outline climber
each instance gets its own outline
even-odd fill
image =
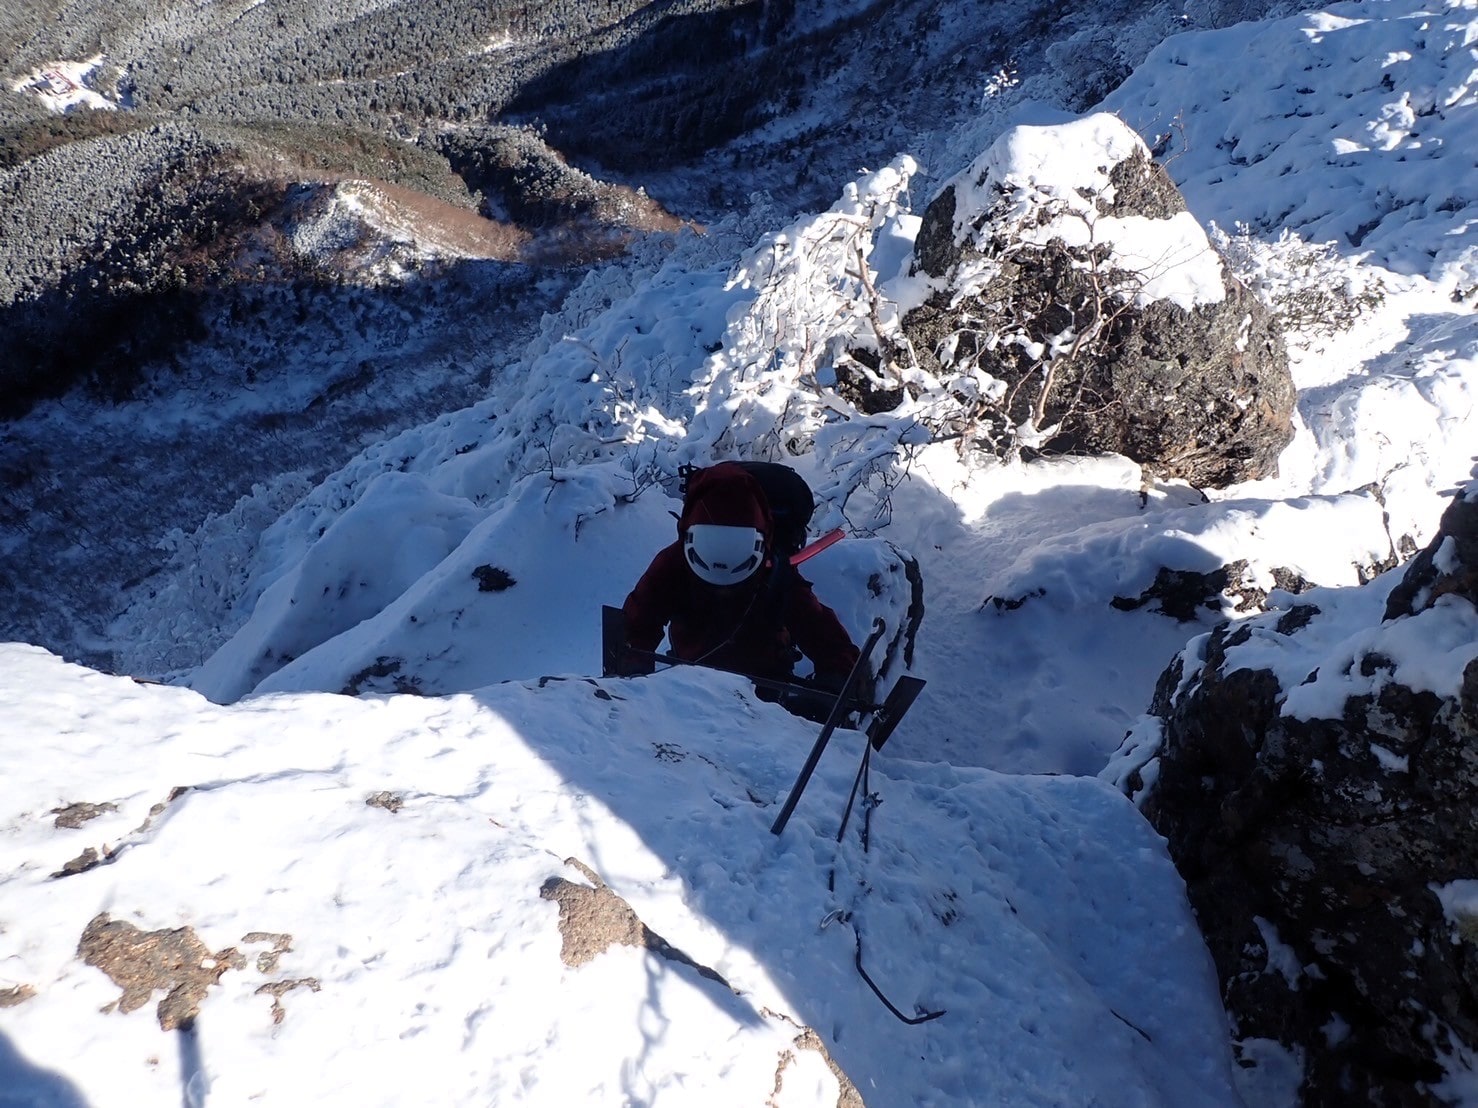
[[[858,659],[858,650],[834,612],[821,602],[776,542],[776,518],[760,480],[743,463],[725,462],[689,473],[676,542],[659,551],[624,603],[627,651],[621,666],[626,673],[652,672],[651,654],[667,633],[674,658],[770,680],[790,680],[800,653],[812,661],[815,687],[836,694]]]

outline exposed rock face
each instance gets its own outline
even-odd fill
[[[212,953],[190,927],[145,932],[124,921],[114,921],[104,912],[87,924],[77,950],[84,963],[98,967],[124,991],[117,1004],[125,1014],[144,1006],[156,990],[166,992],[157,1009],[160,1026],[165,1031],[192,1026],[209,987],[216,984],[227,970],[241,968],[246,962],[234,947]]]
[[[1309,593],[1309,603],[1221,628],[1184,653],[1161,679],[1152,711],[1163,731],[1157,757],[1122,777],[1171,848],[1212,951],[1239,1038],[1274,1039],[1303,1053],[1306,1064],[1304,1099],[1310,1105],[1418,1105],[1445,1101],[1444,1069],[1478,1044],[1478,611],[1478,493],[1476,482],[1451,505],[1431,546],[1413,561],[1382,612],[1379,585]]]
[[[902,321],[920,366],[946,383],[967,408],[961,429],[989,448],[1121,453],[1161,474],[1211,488],[1275,473],[1277,456],[1290,440],[1295,396],[1283,343],[1266,308],[1229,276],[1168,175],[1152,162],[1143,142],[1115,117],[1101,115],[1051,129],[1020,127],[1002,137],[971,168],[944,188],[926,210],[915,248],[916,268],[939,282],[939,292]]]
[[[1247,581],[1250,566],[1247,560],[1241,559],[1204,573],[1161,566],[1151,587],[1137,597],[1116,596],[1110,603],[1116,610],[1131,611],[1150,605],[1152,609],[1182,622],[1191,622],[1203,611],[1217,612],[1229,607],[1238,612],[1261,611],[1268,593]],[[1275,586],[1295,594],[1306,590],[1312,585],[1295,571],[1276,566],[1271,573]]]

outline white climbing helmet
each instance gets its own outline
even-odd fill
[[[711,524],[690,524],[684,537],[684,555],[689,566],[702,580],[715,585],[733,585],[748,579],[762,564],[764,556],[764,538],[760,531],[752,527]]]

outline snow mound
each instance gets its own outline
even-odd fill
[[[1131,298],[1140,306],[1166,299],[1189,311],[1199,305],[1220,303],[1225,298],[1221,261],[1195,217],[1184,209],[1155,219],[1141,215],[1113,216],[1102,214],[1100,205],[1112,204],[1117,190],[1113,177],[1114,168],[1137,157],[1149,169],[1148,151],[1138,135],[1113,114],[1099,113],[1068,123],[1051,126],[1018,126],[1005,133],[966,170],[948,183],[955,188],[955,245],[969,243],[984,252],[988,237],[1009,229],[1012,240],[1039,248],[1055,241],[1075,249],[1105,248],[1108,268],[1138,275]],[[984,285],[984,273],[975,280],[953,290],[957,297]]]
[[[203,666],[195,678],[196,687],[216,700],[233,700],[251,690],[264,676],[312,648],[380,612],[456,549],[482,516],[464,500],[435,493],[421,477],[391,472],[370,483],[354,506],[331,524],[301,561],[265,591],[245,629]],[[374,552],[371,558],[360,557],[365,550]],[[270,624],[271,634],[258,629]]]

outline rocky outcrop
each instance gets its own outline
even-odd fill
[[[598,180],[573,166],[531,129],[489,125],[445,131],[436,137],[438,148],[455,172],[481,197],[481,206],[489,218],[505,219],[532,230],[562,228],[568,233],[603,230],[610,233],[650,230],[675,231],[686,225],[642,191],[623,185]]]
[[[1182,622],[1190,622],[1206,611],[1217,612],[1229,607],[1239,613],[1262,610],[1268,599],[1268,592],[1249,580],[1250,565],[1246,559],[1240,559],[1206,573],[1160,567],[1150,588],[1135,597],[1115,596],[1110,603],[1116,610],[1131,611],[1146,607]],[[1298,572],[1275,566],[1270,572],[1275,587],[1297,595],[1312,586]]]
[[[1268,310],[1228,274],[1171,180],[1134,133],[1113,116],[1099,115],[1056,128],[1020,127],[1008,133],[941,191],[925,212],[915,247],[916,270],[934,280],[929,302],[905,315],[902,327],[920,367],[943,383],[961,404],[958,432],[1001,454],[1025,450],[1124,454],[1157,473],[1209,488],[1274,474],[1278,455],[1291,439],[1294,392],[1283,343]]]
[[[126,1014],[144,1006],[157,990],[165,993],[156,1010],[160,1026],[165,1031],[192,1027],[209,987],[218,984],[225,971],[243,968],[246,959],[233,947],[213,953],[189,927],[145,932],[125,921],[115,921],[103,912],[86,925],[77,952],[86,964],[101,969],[123,991],[116,1005]]]
[[[609,887],[595,871],[577,858],[569,857],[564,862],[591,882],[585,885],[556,875],[546,880],[540,888],[540,897],[559,905],[558,927],[562,938],[561,959],[571,970],[580,968],[615,947],[622,946],[646,950],[657,957],[686,966],[702,978],[739,996],[743,995],[717,971],[698,962],[650,929],[637,915],[628,902]],[[786,1024],[798,1031],[791,1048],[777,1058],[774,1094],[767,1103],[775,1104],[795,1059],[795,1049],[818,1052],[837,1081],[836,1108],[866,1108],[858,1088],[833,1058],[823,1039],[814,1029],[785,1014],[763,1008],[761,1018]]]
[[[1413,1105],[1445,1102],[1455,1093],[1445,1074],[1467,1068],[1478,1041],[1478,555],[1477,481],[1448,508],[1434,542],[1413,561],[1385,601],[1380,581],[1357,589],[1312,591],[1287,610],[1224,626],[1193,644],[1162,677],[1151,713],[1121,749],[1118,777],[1168,841],[1220,973],[1227,1007],[1240,1039],[1278,1041],[1305,1058],[1303,1098],[1310,1105]]]

